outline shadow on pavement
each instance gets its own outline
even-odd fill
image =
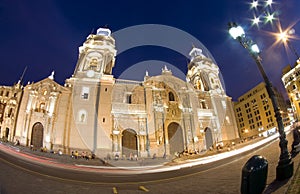
[[[284,185],[288,183],[289,179],[287,179],[283,181],[277,181],[276,179],[270,184],[269,184],[263,193],[264,194],[269,194],[273,193]]]

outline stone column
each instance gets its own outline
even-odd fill
[[[112,149],[114,156],[115,154],[120,152],[120,148],[119,144],[120,140],[119,141],[120,137],[119,139],[120,135],[120,131],[118,130],[113,130],[112,139],[113,143],[112,141],[113,145],[113,151]]]

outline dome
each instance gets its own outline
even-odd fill
[[[97,31],[97,35],[110,36],[111,34],[111,30],[107,28],[99,28]]]

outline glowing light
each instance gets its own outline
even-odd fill
[[[255,17],[255,15],[253,20],[252,18],[252,25],[257,25],[258,26],[260,22],[261,22],[259,17]]]
[[[268,22],[272,23],[275,18],[274,15],[274,13],[270,14],[271,13],[267,13],[266,16],[266,24]]]
[[[294,23],[291,25],[285,30],[283,30],[280,23],[278,21],[278,27],[277,25],[278,31],[277,33],[270,32],[268,33],[276,37],[276,42],[274,43],[275,45],[281,42],[285,43],[290,39],[299,39],[299,38],[295,36],[295,29],[294,31],[293,26],[297,23]]]
[[[288,40],[287,33],[286,32],[282,32],[278,34],[278,35],[279,40],[281,40],[285,42]]]
[[[267,0],[266,2],[266,6],[271,6],[273,3],[273,1],[271,0]]]
[[[266,33],[276,38],[276,40],[271,46],[271,48],[283,43],[283,44],[285,48],[286,54],[290,51],[294,52],[298,59],[298,54],[293,46],[292,46],[290,41],[293,40],[300,40],[300,38],[299,37],[295,35],[295,31],[293,28],[297,23],[297,21],[291,24],[284,30],[283,30],[280,22],[278,19],[277,26],[278,32],[275,33],[275,32],[266,31]]]
[[[253,44],[251,47],[251,50],[256,53],[259,53],[260,51],[260,50],[257,44]]]
[[[290,35],[294,35],[295,33],[295,29],[293,28],[289,30],[288,31],[289,36]]]
[[[241,26],[237,26],[235,27],[231,27],[229,30],[230,35],[235,39],[239,37],[241,37],[245,35],[245,33],[242,27]]]
[[[257,8],[258,4],[258,2],[259,1],[255,0],[251,3],[251,8]]]

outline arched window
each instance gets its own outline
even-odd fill
[[[203,76],[204,75],[198,75],[196,79],[194,81],[194,87],[199,90],[204,91],[209,91],[209,88],[207,83]],[[212,82],[214,81],[212,80],[211,80]]]
[[[207,109],[207,107],[205,101],[202,101],[201,104],[203,109]]]
[[[8,111],[8,117],[11,117],[13,109],[11,107]]]
[[[46,105],[45,102],[41,102],[36,110],[37,112],[41,112],[45,113],[46,109]]]
[[[89,87],[82,87],[81,95],[81,99],[88,100],[89,96],[89,89],[90,91]]]
[[[169,101],[175,101],[175,98],[173,93],[171,92],[169,92]]]
[[[126,102],[129,104],[133,103],[132,102],[132,95],[131,94],[127,94],[126,98]]]

